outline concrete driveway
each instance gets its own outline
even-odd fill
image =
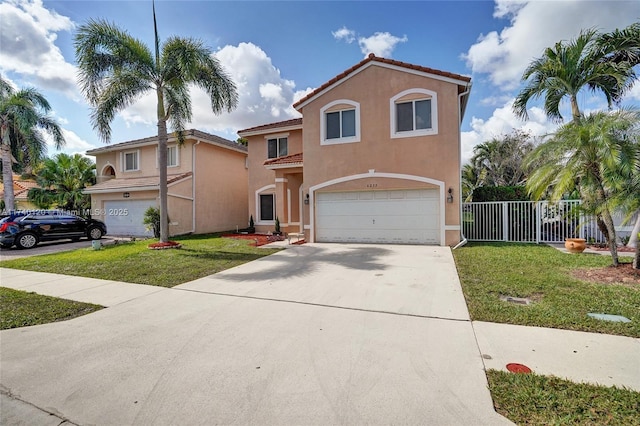
[[[31,413],[30,425],[63,420],[78,424],[389,424],[508,424],[506,420],[493,411],[480,354],[462,295],[450,250],[443,247],[307,244],[169,290],[154,292],[71,321],[1,332],[0,367],[4,406],[3,423],[21,418],[19,407]],[[36,417],[35,408],[55,416]]]

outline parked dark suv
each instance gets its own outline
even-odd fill
[[[91,240],[97,240],[107,233],[106,225],[102,222],[92,219],[85,219],[78,216],[61,211],[53,210],[44,210],[40,211],[15,211],[0,220],[0,246],[8,248],[14,245],[22,249],[33,248],[41,241],[47,241],[65,239],[77,241],[81,238],[86,237]]]

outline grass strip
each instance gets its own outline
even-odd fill
[[[216,273],[271,254],[279,250],[253,247],[250,241],[227,238],[222,238],[218,235],[199,235],[171,239],[182,243],[182,249],[151,250],[147,247],[153,240],[136,241],[103,246],[99,251],[89,248],[4,261],[0,262],[0,266],[10,268],[87,277],[166,287],[171,287]]]
[[[614,387],[608,387],[588,384],[576,383],[555,377],[532,374],[517,374],[489,369],[487,375],[490,389],[496,411],[519,425],[626,425],[631,426],[640,425],[640,392]]]
[[[464,294],[472,320],[555,328],[640,337],[640,289],[608,283],[594,283],[579,280],[571,276],[571,270],[578,268],[607,267],[611,262],[610,257],[590,254],[566,254],[546,245],[503,243],[473,243],[453,251]],[[602,321],[586,316],[589,312],[621,315],[631,319],[630,323]],[[533,304],[521,305],[500,300],[501,295],[533,299]]]
[[[33,293],[0,287],[0,330],[43,324],[71,319],[80,316],[102,309],[102,306],[73,301],[64,299],[40,295]]]

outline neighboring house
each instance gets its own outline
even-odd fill
[[[167,147],[168,175],[168,215],[170,220],[169,235],[217,232],[246,227],[248,222],[246,147],[220,137],[196,130],[186,130],[184,145],[179,145],[176,138],[170,134]],[[143,223],[144,213],[150,206],[159,207],[159,173],[157,159],[157,136],[105,146],[88,151],[87,155],[96,156],[97,184],[87,188],[84,192],[91,195],[91,217],[105,221],[109,235],[151,236],[152,232],[146,229]]]
[[[461,240],[460,223],[460,179],[461,159],[460,126],[472,84],[469,77],[369,55],[366,59],[332,79],[293,105],[303,118],[258,126],[240,131],[239,135],[248,140],[249,194],[249,210],[255,219],[257,232],[273,231],[275,219],[279,219],[282,231],[290,233],[304,233],[308,242],[350,242],[455,245]]]
[[[32,188],[38,187],[37,181],[29,179],[23,179],[18,175],[13,175],[14,203],[14,210],[35,210],[39,208],[28,199],[28,191]],[[4,184],[0,182],[0,200],[4,200]]]

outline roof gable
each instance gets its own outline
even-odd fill
[[[302,129],[302,117],[293,119],[277,122],[256,126],[238,131],[239,136],[248,136],[265,133],[268,133],[274,130],[290,130],[298,128]]]
[[[468,86],[471,81],[470,77],[426,67],[389,59],[378,57],[371,53],[367,58],[328,81],[306,96],[298,101],[292,106],[298,111],[304,106],[313,100],[345,80],[352,77],[370,66],[383,66],[401,71],[417,73],[429,77],[447,81],[463,86]]]

